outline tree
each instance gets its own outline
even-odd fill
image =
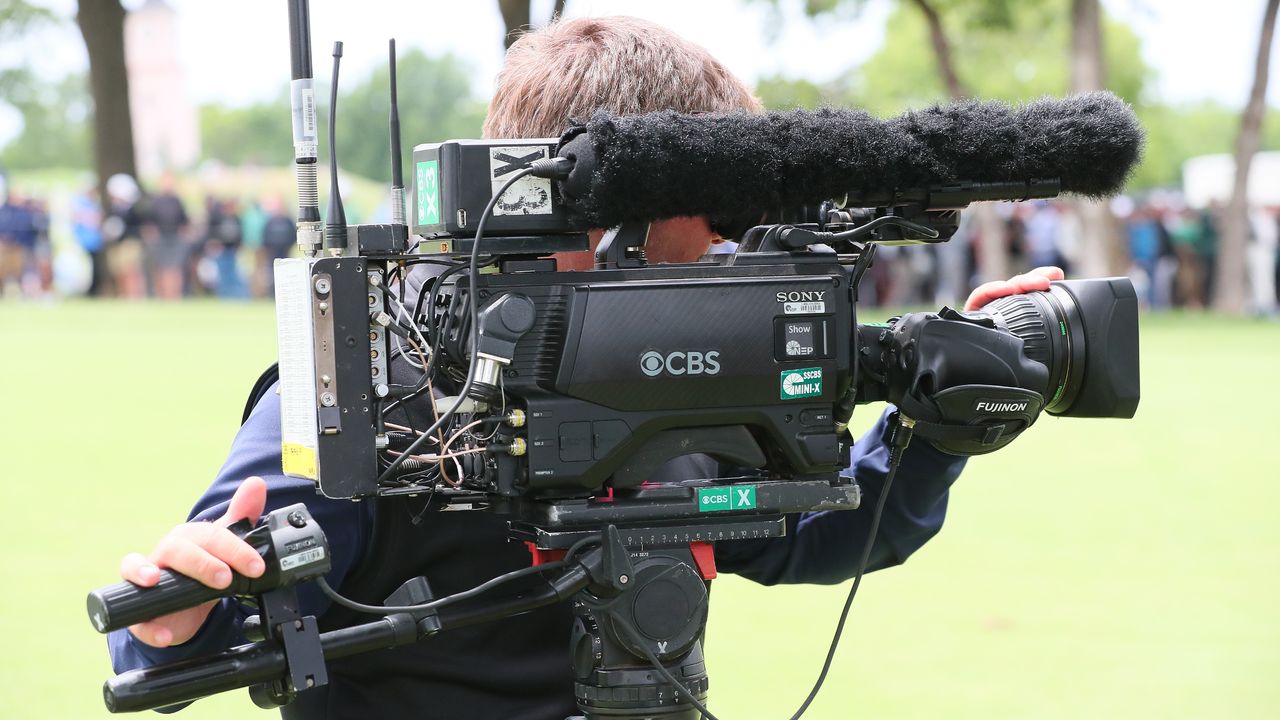
[[[954,99],[962,98],[968,95],[958,76],[952,55],[951,42],[943,27],[937,9],[927,0],[911,0],[912,4],[919,10],[928,25],[931,43],[939,71],[949,96]]]
[[[398,79],[401,84],[398,101],[404,150],[408,154],[415,145],[449,139],[479,137],[485,111],[485,105],[471,96],[468,68],[451,54],[434,59],[416,49],[401,55],[397,63]],[[387,133],[389,108],[389,70],[385,66],[372,73],[370,77],[341,94],[339,101],[339,122],[335,132],[343,169],[374,179],[390,181],[389,142]],[[413,167],[406,156],[405,168]]]
[[[1249,99],[1242,114],[1234,152],[1235,166],[1232,193],[1223,218],[1223,226],[1218,253],[1213,303],[1215,310],[1239,313],[1244,310],[1246,277],[1245,250],[1248,234],[1247,197],[1249,171],[1253,156],[1259,148],[1263,118],[1271,48],[1280,0],[1268,0],[1264,12],[1255,64],[1253,83]]]
[[[56,16],[48,9],[30,4],[24,0],[6,0],[0,7],[0,38],[19,37],[29,29],[55,20]]]
[[[948,97],[955,99],[966,97],[968,93],[957,71],[952,50],[952,42],[944,27],[934,0],[910,0],[909,4],[917,10],[927,26],[938,74],[941,79]],[[1006,276],[1007,263],[1007,246],[1003,227],[989,206],[980,203],[975,213],[981,246],[979,273],[985,280]],[[865,5],[865,0],[811,0],[805,4],[806,13],[811,16],[833,13],[846,6],[858,11]],[[1004,0],[981,0],[986,3],[1003,5]],[[903,15],[901,6],[895,16]]]
[[[94,105],[93,122],[94,154],[99,193],[105,208],[110,201],[106,191],[106,179],[117,173],[125,173],[136,177],[135,155],[129,99],[128,78],[125,59],[124,22],[126,12],[118,0],[79,0],[77,22],[89,53],[90,85]]]
[[[1085,75],[1073,70],[1069,78],[1062,56],[1073,43],[1087,41],[1093,70],[1087,82],[1101,88],[1102,67],[1113,66],[1110,88],[1131,102],[1137,101],[1150,72],[1140,56],[1138,39],[1131,29],[1105,18],[1094,1],[1092,37],[1067,32],[1073,26],[1064,21],[1074,9],[1075,0],[903,0],[889,17],[884,44],[873,56],[821,93],[826,101],[860,106],[880,115],[895,114],[905,109],[929,104],[943,98],[956,99],[969,96],[1017,101],[1079,89]],[[1007,243],[1002,225],[985,204],[974,207],[981,246],[979,274],[986,280],[1008,276]],[[815,0],[806,7],[820,13],[859,8],[866,0]],[[764,88],[763,99],[785,95],[784,83],[774,78]],[[1107,274],[1106,249],[1122,245],[1099,242],[1101,274]],[[934,48],[931,58],[918,50],[926,45]]]
[[[1071,204],[1080,224],[1080,269],[1083,275],[1095,277],[1122,273],[1127,265],[1128,251],[1117,223],[1105,201],[1078,199]],[[1106,87],[1102,32],[1102,15],[1098,0],[1071,0],[1071,89],[1076,94],[1102,90]]]
[[[470,94],[469,71],[462,62],[451,56],[432,58],[415,49],[401,54],[397,61],[398,79],[401,84],[398,101],[405,152],[410,152],[414,145],[454,138],[479,137],[485,106]],[[234,165],[246,163],[284,165],[292,161],[292,140],[287,89],[283,88],[274,100],[234,109],[212,104],[200,108],[203,157]],[[335,132],[342,170],[377,180],[390,181],[388,125],[389,101],[389,70],[383,67],[340,92],[338,104],[339,121]],[[317,109],[321,137],[327,137],[327,88],[318,88],[317,96],[325,98]]]
[[[90,109],[88,105],[87,82],[83,74],[72,74],[56,82],[42,81],[25,68],[0,71],[0,87],[4,88],[5,100],[22,115],[23,126],[20,134],[0,149],[0,164],[10,169],[89,168],[89,138],[87,130]]]
[[[531,0],[498,0],[499,9],[504,21],[504,47],[509,49],[521,33],[531,28]],[[547,22],[552,22],[563,15],[566,0],[555,0],[552,12]]]

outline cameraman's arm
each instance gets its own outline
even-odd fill
[[[246,477],[261,476],[267,483],[267,511],[299,502],[306,504],[328,539],[332,561],[328,581],[336,588],[363,552],[371,521],[371,504],[327,499],[317,493],[312,481],[284,476],[281,466],[279,398],[273,387],[264,395],[233,441],[229,456],[212,485],[195,505],[188,520],[197,522],[217,520],[226,512],[232,496]],[[117,672],[213,653],[246,641],[240,627],[249,611],[236,600],[228,598],[217,603],[195,636],[181,645],[159,648],[145,644],[127,630],[114,631],[107,637],[113,666]],[[319,615],[329,604],[312,582],[298,586],[301,608],[304,613]]]
[[[857,510],[815,512],[788,516],[786,538],[717,542],[716,559],[719,570],[735,573],[766,585],[800,583],[836,584],[854,576],[888,469],[889,428],[886,411],[875,426],[859,439],[852,450],[852,466],[843,472],[855,476],[863,490],[861,507]],[[946,510],[948,490],[964,467],[965,459],[940,452],[922,439],[908,446],[890,491],[868,563],[868,571],[899,565],[940,530]]]

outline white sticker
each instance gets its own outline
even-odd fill
[[[280,564],[281,569],[286,571],[298,567],[311,564],[324,559],[325,552],[323,547],[316,547],[291,555],[287,556],[281,559]]]
[[[314,102],[314,93],[311,87],[303,90],[302,96],[303,118],[302,116],[304,134],[308,137],[313,137],[317,135],[315,103]]]
[[[821,302],[786,302],[784,305],[784,313],[788,315],[805,314],[821,314],[826,312],[825,303]]]
[[[525,176],[513,184],[495,204],[493,215],[552,215],[551,184],[549,179]],[[510,174],[526,167],[534,161],[548,157],[547,146],[500,146],[490,148],[491,185],[493,193],[497,193],[510,178]]]
[[[317,480],[315,463],[318,449],[318,434],[314,332],[311,308],[311,270],[314,260],[305,258],[285,258],[274,262],[278,349],[282,462],[287,475]]]

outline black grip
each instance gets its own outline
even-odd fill
[[[231,589],[216,589],[183,575],[163,570],[158,583],[152,587],[141,587],[126,581],[100,588],[89,593],[87,597],[87,609],[91,622],[97,631],[105,633],[201,604],[229,594]]]
[[[133,712],[161,708],[214,694],[278,679],[288,671],[283,649],[276,642],[261,642],[231,649],[214,656],[128,671],[106,681],[103,687],[104,704],[111,713]]]

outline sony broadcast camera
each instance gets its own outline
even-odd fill
[[[886,401],[897,406],[894,467],[912,433],[953,455],[979,455],[1006,446],[1043,414],[1132,418],[1139,400],[1136,296],[1126,278],[1054,282],[1049,291],[1002,298],[979,310],[910,313],[880,324],[857,322],[858,285],[880,244],[943,243],[956,231],[960,211],[973,202],[1116,193],[1139,155],[1142,133],[1126,104],[1105,92],[1015,107],[967,102],[881,120],[847,109],[764,114],[592,116],[557,138],[452,141],[413,148],[409,200],[404,202],[392,45],[392,223],[347,226],[336,191],[322,225],[315,182],[316,143],[306,2],[291,6],[301,258],[276,261],[283,471],[312,481],[330,499],[425,494],[440,506],[500,513],[547,571],[545,590],[483,603],[446,618],[437,609],[475,594],[434,598],[425,582],[407,582],[376,622],[323,634],[288,601],[294,583],[318,581],[329,567],[323,534],[300,506],[273,512],[259,529],[239,528],[275,569],[269,582],[232,587],[260,598],[262,640],[206,660],[127,673],[107,682],[106,701],[113,711],[158,707],[235,687],[255,687],[262,704],[278,704],[325,680],[324,660],[420,640],[442,630],[572,599],[579,611],[572,644],[579,706],[587,717],[699,717],[708,691],[700,641],[706,619],[706,580],[715,574],[711,542],[783,535],[786,513],[859,508],[859,485],[841,472],[850,463],[847,424],[857,404]],[[171,575],[154,590],[114,585],[89,596],[94,625],[104,631],[226,594]],[[705,215],[737,248],[690,264],[650,264],[644,251],[651,221]],[[716,472],[672,478],[662,468],[689,454],[709,458]],[[594,252],[594,270],[560,271],[558,253]],[[269,374],[250,403],[277,379]]]

